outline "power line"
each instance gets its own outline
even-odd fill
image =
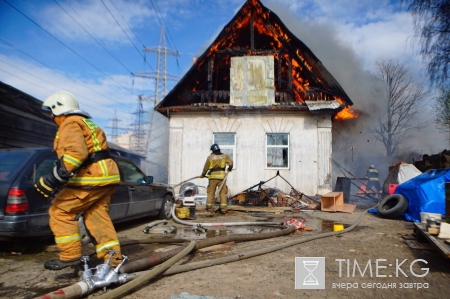
[[[0,42],[1,41],[14,49],[19,52],[33,60],[50,69],[54,71],[63,76],[65,76],[66,75],[61,72],[53,69],[48,65],[44,63],[16,47],[8,42],[0,38]],[[105,98],[113,101],[117,103],[126,107],[127,107],[127,105],[123,103],[109,97],[105,95],[99,93],[95,90],[84,84],[83,82],[75,81],[71,79],[73,81],[77,83],[82,84],[85,88],[90,90],[99,95]],[[31,74],[33,76],[39,78],[37,79],[41,79],[42,78]],[[12,66],[14,67],[18,69],[20,69],[16,66]],[[57,87],[59,86],[53,85]]]
[[[131,43],[138,52],[140,55],[144,60],[145,62],[145,57],[142,55],[140,51],[136,46],[129,36],[117,20],[106,5],[103,1],[104,0],[101,0],[102,3],[105,7],[109,13],[113,18],[117,24],[121,29]],[[147,63],[147,64],[153,71],[153,68]]]
[[[128,69],[122,62],[107,49],[106,48],[103,44],[102,45],[96,37],[95,37],[82,26],[76,19],[72,17],[72,15],[61,6],[57,1],[58,0],[54,0],[54,1],[70,18],[74,21],[98,44],[119,63],[132,75],[133,75],[133,72]],[[73,8],[74,7],[70,6],[69,2],[67,2],[68,4],[81,20],[89,27],[88,25],[81,17]]]
[[[125,87],[115,80],[101,70],[93,64],[79,54],[60,40],[45,29],[21,11],[6,0],[2,0],[5,2],[30,21],[41,29],[65,47],[84,61],[100,72],[123,88],[127,90],[129,90],[129,89]]]
[[[28,83],[40,88],[44,90],[46,90],[50,92],[54,92],[54,90],[51,90],[43,87],[25,79],[17,76],[9,72],[2,69],[0,69],[0,71],[1,71],[8,74],[9,75],[17,78]],[[103,112],[106,112],[103,110],[101,110],[92,106],[85,104],[83,105],[85,105],[96,110]],[[47,81],[43,80],[46,82],[49,82]]]
[[[132,28],[128,23],[121,13],[120,12],[120,11],[113,2],[114,1],[110,0],[111,3],[114,7],[123,20],[127,25],[128,27],[133,33],[141,44],[143,47],[144,45],[140,39],[139,39],[138,35],[134,32]]]
[[[49,81],[43,79],[27,71],[20,68],[0,59],[0,62],[4,62],[3,63],[11,66],[29,75],[37,78],[43,81],[61,89],[63,89],[65,88],[57,85],[56,85]],[[81,97],[93,102],[93,100],[82,96]],[[105,110],[100,110],[91,106],[88,106],[100,111],[104,112],[103,111]],[[23,79],[24,81],[29,82],[28,80]],[[9,72],[5,71],[3,71],[9,74],[10,74]],[[20,77],[13,75],[14,76],[21,79]],[[117,103],[121,104],[125,106],[125,105],[119,102]],[[48,91],[55,92],[51,90],[50,90]],[[39,86],[39,85],[34,84],[34,85]],[[48,90],[47,88],[46,90]]]
[[[170,40],[172,40],[173,44],[173,49],[174,47],[175,51],[179,53],[171,36],[167,26],[166,27],[165,22],[160,9],[156,1],[155,2],[152,0],[151,1],[151,3],[155,12],[156,15],[160,23],[161,27],[163,27],[167,28],[167,32],[170,38],[169,43],[170,46],[171,44]],[[177,56],[175,56],[175,58],[179,72],[180,70],[181,72],[179,62]],[[161,19],[158,15],[158,12],[161,17]],[[156,5],[157,9],[155,9],[155,5]]]

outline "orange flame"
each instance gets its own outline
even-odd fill
[[[347,106],[337,114],[334,118],[334,120],[341,120],[354,119],[358,117],[359,115],[359,113],[355,111],[348,106]]]

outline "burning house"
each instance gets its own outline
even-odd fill
[[[339,84],[307,46],[294,36],[278,17],[258,0],[248,0],[220,33],[208,49],[197,59],[192,67],[171,91],[154,109],[169,118],[169,183],[174,184],[200,174],[212,143],[216,143],[233,159],[235,169],[228,179],[229,193],[233,196],[258,182],[275,176],[277,171],[298,190],[306,194],[323,194],[331,191],[332,145],[332,119],[345,118],[353,103]],[[288,192],[291,187],[279,178],[271,181],[271,187],[277,187]],[[207,185],[205,180],[198,179],[197,185]]]

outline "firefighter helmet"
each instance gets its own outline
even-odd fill
[[[69,92],[65,91],[60,91],[62,92],[57,92],[51,95],[44,101],[42,105],[42,109],[51,111],[54,116],[74,114],[80,114],[89,118],[91,118],[89,114],[79,109],[79,105],[74,95]]]
[[[215,143],[215,144],[212,145],[210,149],[212,152],[219,151],[220,151],[219,145]]]

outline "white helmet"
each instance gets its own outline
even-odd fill
[[[44,101],[42,105],[42,109],[51,111],[55,116],[63,115],[76,114],[80,114],[89,118],[91,118],[89,114],[79,109],[79,105],[74,95],[69,92],[65,91],[61,91],[51,95]]]

